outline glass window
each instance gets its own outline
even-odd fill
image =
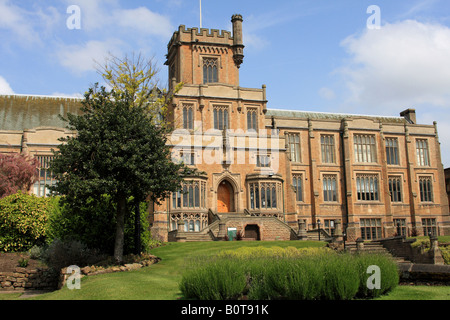
[[[335,227],[334,220],[326,219],[324,221],[324,228],[327,233],[331,236],[333,236],[335,231]]]
[[[277,201],[276,186],[273,186],[272,189],[272,208],[277,208]]]
[[[396,138],[387,138],[385,139],[386,151],[386,156],[387,164],[390,165],[398,165],[399,163],[398,144],[398,139]]]
[[[406,219],[394,219],[394,227],[396,231],[395,231],[397,235],[406,236],[407,236],[407,232]],[[400,230],[400,234],[399,232]]]
[[[376,162],[376,152],[375,135],[368,135],[354,134],[354,144],[355,162]]]
[[[253,210],[261,208],[262,209],[277,209],[277,183],[261,182],[253,183],[249,184],[250,204],[250,209]]]
[[[337,200],[337,188],[336,175],[324,175],[323,178],[323,191],[324,201],[327,202],[336,202]]]
[[[290,134],[286,137],[288,137],[288,145],[290,156],[290,160],[293,162],[301,162],[300,151],[300,135],[298,134]]]
[[[428,166],[430,165],[429,160],[428,145],[427,140],[421,139],[417,139],[416,142],[417,162],[418,166]]]
[[[33,187],[33,192],[36,196],[41,197],[46,197],[50,195],[50,191],[49,187],[56,185],[57,181],[54,178],[52,173],[49,168],[50,168],[50,163],[54,157],[52,156],[36,156],[38,163],[37,173],[38,179],[35,183]]]
[[[187,151],[189,152],[182,151],[181,154],[181,158],[183,163],[187,165],[195,165],[195,154],[196,153]]]
[[[256,131],[257,129],[257,110],[255,109],[249,109],[251,108],[247,109],[247,130],[249,131],[251,130]]]
[[[373,240],[382,238],[381,221],[381,219],[361,219],[360,222],[361,234],[361,238],[365,240]]]
[[[270,156],[266,155],[257,155],[257,167],[270,167]]]
[[[432,180],[431,177],[419,177],[419,184],[420,198],[421,202],[433,202]]]
[[[300,175],[297,175],[293,176],[293,183],[294,191],[296,194],[296,201],[303,201],[302,182],[302,176]]]
[[[194,125],[193,110],[193,106],[191,105],[184,105],[183,108],[183,128],[186,129],[193,130]]]
[[[216,58],[203,58],[203,83],[205,84],[210,83],[214,83],[218,82],[218,59]]]
[[[402,196],[401,181],[401,177],[389,177],[389,182],[388,180],[389,186],[389,190],[390,194],[391,202],[402,202]]]
[[[332,135],[321,135],[321,144],[322,162],[325,163],[335,163],[335,153],[334,136]]]
[[[430,234],[436,236],[437,234],[436,218],[423,218],[422,220],[422,224],[424,236],[429,236]]]
[[[378,179],[378,175],[357,175],[356,181],[357,191],[357,199],[361,201],[379,201]]]
[[[224,106],[220,107],[214,107],[213,116],[214,125],[214,129],[221,130],[228,129],[229,127],[229,118],[228,107],[222,107]]]

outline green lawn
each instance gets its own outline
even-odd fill
[[[285,247],[290,246],[299,247],[317,247],[324,246],[325,242],[299,241],[253,242],[240,241],[226,242],[172,243],[154,249],[150,252],[162,259],[160,263],[131,272],[123,272],[92,276],[81,279],[81,290],[70,290],[66,287],[60,290],[34,297],[30,299],[50,300],[174,300],[182,298],[181,293],[178,287],[184,265],[188,258],[198,255],[212,255],[221,250],[227,250],[244,246],[264,246],[268,247],[275,246]],[[435,299],[450,300],[450,287],[403,286],[399,286],[388,295],[380,298],[386,300],[431,300]],[[17,299],[18,297],[15,293],[11,295],[7,294],[0,295],[0,299]]]
[[[291,241],[261,242],[232,241],[226,242],[222,242],[170,243],[162,247],[154,249],[150,252],[162,259],[159,263],[136,271],[128,272],[124,272],[92,276],[82,279],[80,290],[70,290],[66,287],[61,290],[50,293],[40,296],[34,299],[67,300],[75,300],[79,299],[84,300],[91,300],[96,299],[107,300],[111,299],[118,300],[140,300],[144,299],[155,300],[173,300],[181,298],[181,293],[178,287],[181,277],[181,273],[186,260],[195,255],[211,255],[221,250],[227,250],[244,246],[278,246],[285,247],[289,246],[302,247],[318,247],[326,245],[322,242]]]
[[[400,285],[388,295],[377,298],[376,300],[450,300],[450,286],[408,286]]]

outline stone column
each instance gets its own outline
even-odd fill
[[[300,219],[298,221],[299,232],[298,230],[298,240],[307,240],[306,224],[305,224],[304,220]]]
[[[356,238],[356,244],[357,250],[358,252],[363,250],[364,248],[364,240],[362,238],[358,238],[357,240]]]
[[[343,237],[341,225],[341,221],[342,220],[338,219],[334,221],[335,226],[335,230],[334,235],[335,241],[342,241],[343,239]]]
[[[430,249],[429,253],[431,256],[433,264],[438,265],[444,265],[444,260],[441,252],[438,245],[438,240],[437,236],[430,236]]]
[[[219,230],[217,238],[220,240],[224,240],[224,239],[226,235],[226,223],[222,221],[220,222],[219,223]]]

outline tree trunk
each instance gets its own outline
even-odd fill
[[[140,213],[140,206],[139,202],[136,202],[135,205],[135,254],[140,255],[141,255],[141,232]]]
[[[116,235],[115,240],[114,257],[117,264],[122,264],[123,260],[124,235],[124,222],[126,211],[126,198],[123,196],[119,196],[117,201],[116,224]]]

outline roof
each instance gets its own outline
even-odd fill
[[[0,95],[0,130],[18,130],[22,131],[28,129],[40,127],[51,127],[64,128],[68,125],[58,117],[60,114],[65,116],[68,113],[79,114],[82,99],[71,97],[37,96],[35,95]]]
[[[271,117],[275,117],[295,119],[304,119],[327,120],[341,120],[347,118],[364,118],[376,120],[383,123],[407,123],[407,120],[403,117],[392,116],[370,115],[355,114],[339,113],[319,112],[303,111],[290,110],[272,109],[268,109],[266,115],[266,116]]]

